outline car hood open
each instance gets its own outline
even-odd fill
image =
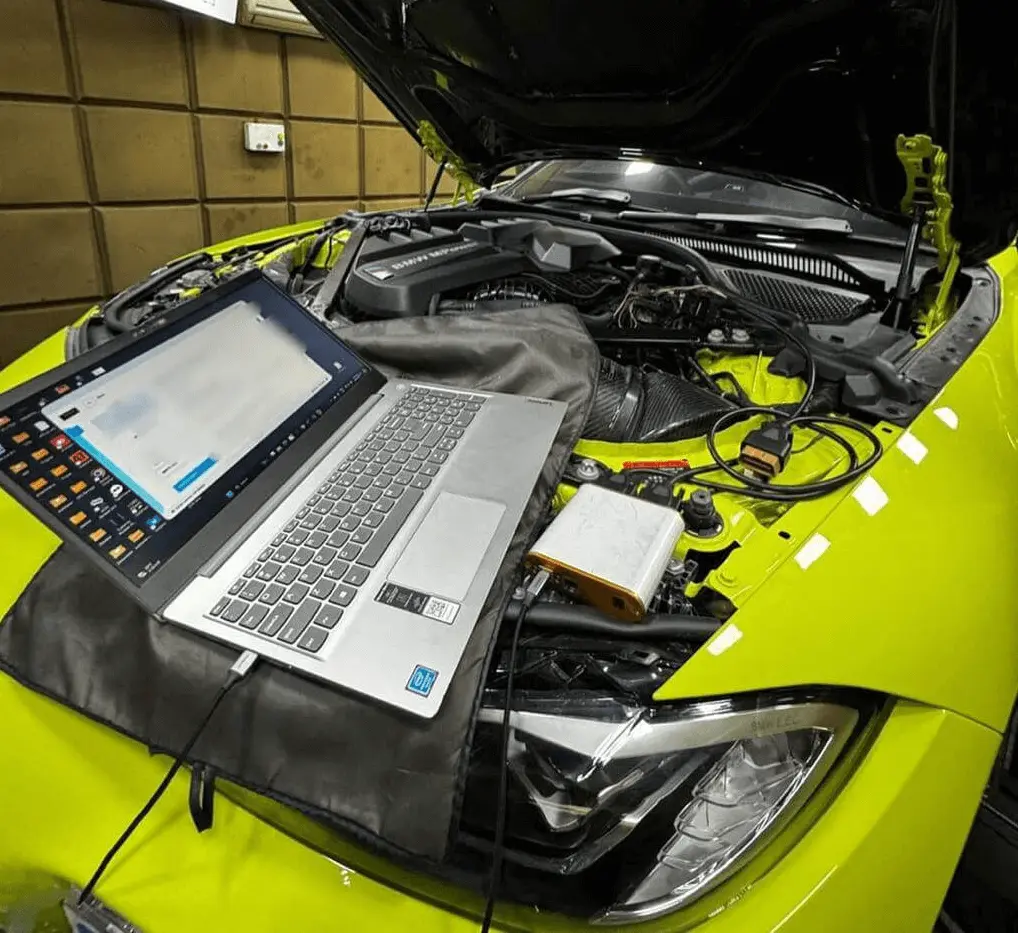
[[[953,170],[954,228],[968,259],[985,257],[1009,243],[1018,227],[1018,174],[1011,163],[1018,141],[1018,65],[1007,28],[993,22],[992,4],[960,4],[952,27],[953,0],[639,0],[622,4],[609,0],[295,0],[321,32],[341,47],[375,92],[412,133],[426,119],[483,182],[513,163],[567,155],[653,157],[751,173],[769,173],[822,185],[879,214],[897,213],[906,182],[895,152],[895,135],[930,132],[942,146],[950,146],[951,37],[957,37]]]

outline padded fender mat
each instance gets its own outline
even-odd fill
[[[438,864],[445,853],[458,811],[476,708],[502,609],[517,578],[519,567],[587,417],[595,383],[599,354],[573,311],[535,308],[473,317],[415,318],[350,326],[340,335],[387,374],[472,388],[531,395],[568,402],[567,413],[517,532],[438,715],[429,722],[320,684],[264,662],[227,698],[195,749],[193,759],[208,764],[226,778],[345,825],[361,842]],[[39,571],[0,626],[0,667],[20,682],[157,749],[179,750],[207,708],[238,653],[233,649],[152,618],[67,549],[61,547]]]

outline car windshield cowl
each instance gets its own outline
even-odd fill
[[[632,210],[623,210],[617,215],[617,219],[638,221],[651,223],[689,222],[718,223],[724,225],[744,224],[819,231],[849,235],[853,233],[853,228],[850,222],[844,218],[820,216],[814,217],[804,217],[791,215],[752,213],[702,212],[689,213],[668,211]]]
[[[537,163],[524,170],[516,180],[501,188],[500,193],[517,200],[534,203],[559,201],[598,204],[607,209],[618,207],[618,219],[661,224],[676,222],[758,225],[904,242],[908,231],[903,219],[901,224],[864,211],[840,195],[776,176],[744,176],[695,167],[618,159],[562,159]]]

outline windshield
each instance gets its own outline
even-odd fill
[[[558,160],[537,163],[501,192],[514,198],[537,197],[565,189],[588,188],[628,192],[632,196],[628,208],[686,213],[783,215],[794,218],[834,218],[848,221],[855,234],[902,239],[907,235],[902,228],[836,200],[775,183],[697,168],[663,165],[643,161],[587,160]]]

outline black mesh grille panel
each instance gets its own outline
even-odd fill
[[[859,293],[821,287],[783,277],[746,270],[729,268],[724,270],[724,275],[739,292],[769,307],[794,313],[807,323],[839,323],[853,318],[861,312],[861,305],[867,300],[867,296]]]
[[[690,236],[668,236],[663,238],[687,247],[714,258],[734,260],[784,271],[851,287],[858,287],[866,283],[867,277],[853,270],[850,266],[822,256],[792,250],[776,249]]]

